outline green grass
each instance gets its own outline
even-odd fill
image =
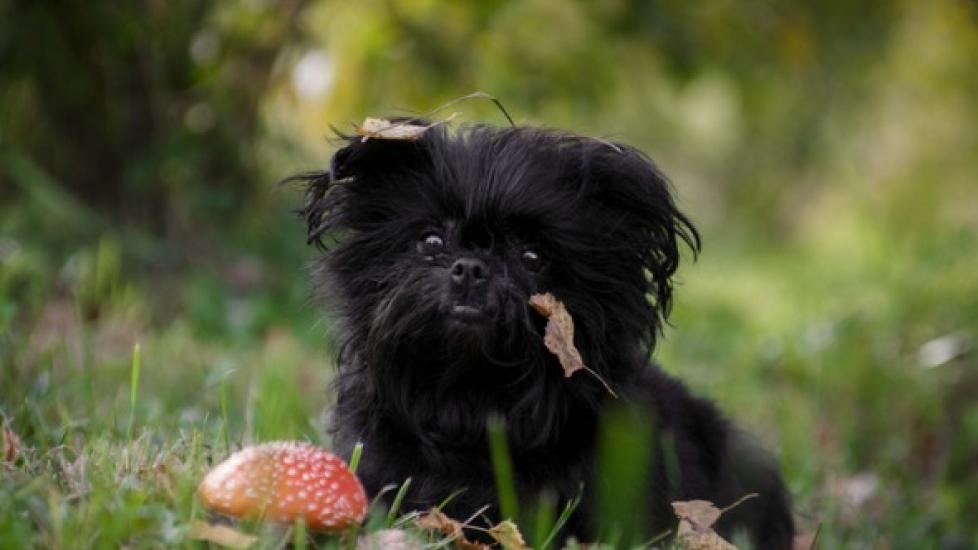
[[[714,399],[743,426],[759,435],[780,459],[803,530],[819,529],[820,548],[932,547],[944,541],[978,542],[978,528],[971,519],[978,508],[978,363],[973,348],[978,329],[978,236],[966,230],[937,227],[916,235],[898,235],[854,220],[842,229],[769,250],[734,238],[709,246],[699,263],[683,267],[672,328],[656,354],[666,368]],[[207,293],[185,293],[180,315],[155,319],[152,285],[122,273],[110,239],[51,270],[27,244],[0,265],[0,407],[5,425],[22,440],[13,461],[0,464],[0,548],[200,547],[188,538],[188,525],[205,514],[195,502],[194,489],[207,468],[241,445],[276,439],[307,439],[325,445],[320,414],[329,401],[330,352],[308,303],[284,301],[261,327],[237,322],[234,313],[270,300],[261,294],[225,297],[238,306],[217,308]],[[556,518],[552,504],[529,511],[521,526],[528,537],[542,546]],[[262,547],[274,547],[287,536],[304,545],[317,543],[300,530],[289,535],[255,527]],[[396,523],[386,509],[370,530]],[[42,275],[61,272],[61,290]],[[310,333],[296,328],[289,317],[301,317]],[[615,494],[604,499],[612,514]]]
[[[141,357],[139,344],[138,343],[133,346],[130,387],[130,419],[126,434],[127,445],[131,445],[132,439],[132,433],[136,415],[136,403],[138,392],[140,371],[141,369]]]
[[[506,437],[505,424],[501,418],[493,417],[488,424],[488,434],[494,477],[498,493],[500,512],[503,518],[515,519],[520,517],[511,460]]]

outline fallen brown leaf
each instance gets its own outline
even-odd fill
[[[585,366],[582,358],[574,343],[574,323],[572,318],[563,303],[549,293],[535,294],[530,297],[529,303],[534,310],[548,319],[544,336],[544,344],[558,359],[564,371],[565,377],[569,377],[579,370],[584,370],[598,379],[612,396],[617,397],[615,393],[605,381],[594,371]]]
[[[436,508],[433,508],[415,520],[415,524],[422,529],[440,531],[445,535],[453,538],[462,536],[462,528],[460,523],[452,519]]]
[[[718,535],[712,527],[722,514],[737,506],[746,500],[757,496],[755,493],[743,497],[729,506],[722,509],[718,508],[711,502],[703,500],[679,501],[671,503],[675,513],[679,520],[677,531],[677,543],[686,550],[737,550],[735,546]]]
[[[471,541],[465,538],[462,523],[452,519],[436,508],[432,508],[422,516],[415,520],[415,524],[422,529],[438,531],[453,540],[455,546],[462,550],[490,550],[491,547],[482,543]]]
[[[704,500],[693,500],[691,501],[681,501],[673,502],[672,505],[675,513],[679,519],[687,521],[697,528],[711,528],[714,523],[722,516],[723,511],[718,508],[711,502]]]
[[[1,432],[2,434],[2,445],[0,445],[0,456],[4,462],[13,463],[22,453],[22,442],[17,434],[10,428],[8,423],[4,422]]]
[[[189,535],[191,539],[208,541],[221,546],[238,550],[242,550],[252,547],[257,541],[257,537],[243,533],[225,525],[211,524],[201,521],[194,521],[191,525],[190,533]]]
[[[479,542],[471,541],[463,537],[463,538],[454,540],[455,545],[461,550],[492,550],[492,547],[488,545]]]

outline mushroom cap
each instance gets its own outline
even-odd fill
[[[290,524],[302,518],[310,530],[336,532],[361,522],[366,515],[367,503],[365,492],[360,482],[341,458],[306,442],[283,442],[266,443],[245,448],[233,454],[208,473],[198,487],[198,494],[203,505],[214,512],[236,518],[261,519]]]

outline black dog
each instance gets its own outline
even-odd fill
[[[552,131],[524,127],[500,128],[479,125],[456,130],[433,126],[415,140],[351,139],[332,158],[330,171],[299,176],[308,186],[304,215],[310,240],[326,250],[315,270],[316,284],[336,316],[341,338],[337,402],[333,414],[333,443],[347,457],[358,440],[366,446],[358,472],[371,496],[387,485],[414,478],[406,506],[417,510],[434,506],[459,489],[465,490],[448,504],[448,514],[460,519],[497,500],[487,440],[487,418],[503,416],[518,492],[530,501],[545,491],[563,502],[575,497],[583,484],[585,498],[563,533],[587,540],[597,534],[596,488],[603,482],[596,461],[603,412],[624,404],[649,416],[645,436],[652,461],[642,482],[647,488],[647,535],[676,527],[670,501],[706,498],[722,507],[750,492],[759,494],[726,515],[719,526],[725,535],[742,528],[758,548],[788,548],[794,533],[789,503],[775,466],[724,420],[712,404],[695,396],[647,359],[669,311],[681,244],[699,250],[698,232],[675,205],[666,179],[646,156],[631,147]],[[542,339],[545,320],[527,305],[531,294],[549,292],[566,305],[576,324],[575,343],[586,364],[621,396],[613,398],[598,379],[581,371],[568,379]],[[498,520],[498,508],[491,507],[486,515]]]

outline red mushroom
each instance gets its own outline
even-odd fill
[[[340,458],[311,444],[299,442],[273,442],[246,448],[235,453],[208,473],[198,488],[198,494],[204,506],[217,513],[236,518],[262,519],[290,524],[302,519],[310,530],[336,532],[361,522],[366,514],[367,500],[361,483]]]

